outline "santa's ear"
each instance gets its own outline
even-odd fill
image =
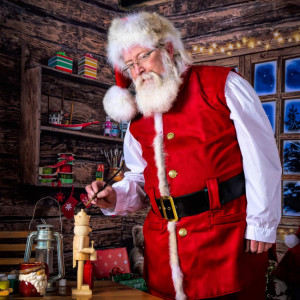
[[[111,87],[107,92],[104,97],[103,102],[105,111],[109,117],[118,122],[124,121],[128,121],[132,120],[137,113],[137,108],[134,96],[128,89],[131,84],[132,80],[124,75],[118,68],[115,68],[116,85]]]
[[[168,42],[165,46],[166,51],[167,51],[170,56],[171,59],[173,59],[174,53],[174,48],[172,43],[170,42]]]

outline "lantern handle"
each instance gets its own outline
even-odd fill
[[[29,226],[29,230],[30,230],[31,224],[34,219],[36,208],[38,203],[42,200],[44,200],[48,198],[55,201],[57,204],[59,208],[60,216],[61,233],[62,235],[62,224],[61,213],[61,209],[59,204],[57,200],[49,196],[45,197],[44,197],[38,200],[35,205],[33,213],[33,216],[30,222]],[[46,222],[43,220],[42,218],[42,222]]]

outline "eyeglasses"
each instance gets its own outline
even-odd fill
[[[146,62],[148,58],[149,58],[152,53],[153,52],[157,50],[158,48],[162,46],[163,45],[157,45],[156,47],[147,53],[138,58],[136,62],[131,63],[125,66],[122,70],[122,72],[125,72],[129,70],[133,70],[135,65],[139,65],[138,66],[142,63],[140,62]]]

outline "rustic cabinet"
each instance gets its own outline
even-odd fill
[[[96,164],[107,164],[105,157],[101,153],[104,148],[121,149],[122,145],[122,139],[103,136],[103,125],[106,117],[102,103],[103,96],[109,87],[109,83],[104,83],[97,80],[85,78],[79,75],[71,74],[40,64],[31,65],[23,61],[22,66],[20,138],[20,181],[25,184],[36,185],[51,185],[51,183],[40,183],[39,178],[39,167],[57,163],[57,153],[73,153],[75,157],[73,168],[74,187],[82,187],[95,180]],[[53,126],[48,123],[49,111],[63,109],[64,113],[68,114],[72,113],[72,124],[97,121],[101,124],[89,126],[77,131]],[[72,184],[64,184],[67,186]]]

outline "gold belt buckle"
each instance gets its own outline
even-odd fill
[[[171,222],[174,222],[178,220],[178,217],[176,209],[173,198],[170,196],[163,196],[161,197],[160,198],[160,203],[162,208],[163,214],[165,219]],[[166,212],[167,209],[172,211],[173,215],[173,218],[169,219]],[[165,200],[169,200],[170,204],[171,205],[166,208],[164,202]]]

